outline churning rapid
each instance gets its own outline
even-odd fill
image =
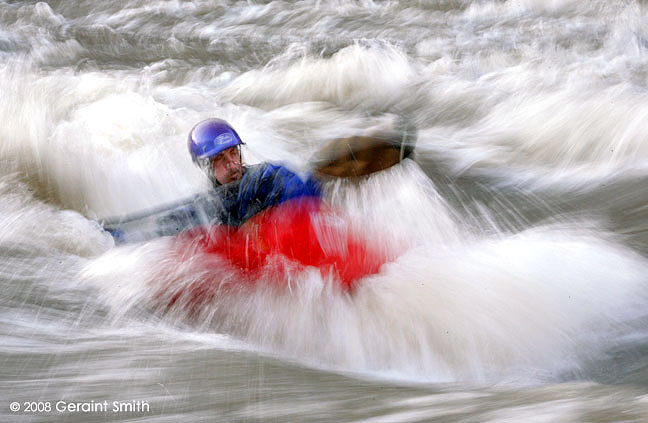
[[[641,421],[648,411],[648,138],[648,5],[640,1],[364,1],[238,2],[209,0],[169,1],[0,1],[0,300],[2,421],[91,421],[189,418],[210,421],[521,421],[544,415],[545,421]],[[242,150],[245,163],[280,162],[299,172],[309,172],[313,158],[330,139],[373,133],[403,121],[416,130],[415,155],[388,169],[359,179],[326,179],[325,198],[339,222],[390,258],[376,273],[363,277],[350,292],[338,288],[333,277],[309,266],[278,275],[269,267],[249,284],[227,262],[197,254],[178,261],[173,236],[118,247],[101,225],[107,219],[147,210],[205,191],[209,183],[187,153],[186,135],[195,123],[211,116],[229,121],[245,142]],[[149,410],[83,413],[56,410],[56,402],[87,403],[91,401],[145,401]],[[209,293],[200,302],[184,301],[181,293],[208,281]],[[49,402],[54,411],[26,412],[24,404]]]

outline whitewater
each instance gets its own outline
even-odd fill
[[[648,6],[644,1],[457,1],[174,1],[112,0],[97,2],[69,1],[0,1],[0,414],[2,421],[113,421],[484,422],[643,422],[648,416]],[[280,280],[268,272],[259,275],[252,288],[236,289],[239,275],[226,263],[199,255],[178,263],[172,236],[120,246],[101,228],[104,220],[148,210],[204,192],[210,183],[188,156],[186,137],[195,123],[210,116],[228,120],[246,143],[241,150],[245,163],[280,162],[306,173],[320,150],[330,139],[374,133],[402,121],[414,129],[415,153],[398,165],[363,178],[325,180],[325,202],[342,216],[340,223],[362,234],[375,249],[394,255],[376,273],[360,279],[351,292],[338,289],[333,277],[307,266]],[[166,302],[169,289],[188,289],[207,280],[217,288],[197,307]]]

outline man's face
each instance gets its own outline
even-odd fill
[[[243,169],[239,147],[238,146],[234,146],[218,154],[212,161],[213,175],[218,182],[223,185],[239,179],[243,176]]]

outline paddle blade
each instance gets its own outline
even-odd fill
[[[406,136],[399,137],[371,136],[352,136],[331,141],[321,149],[315,162],[315,171],[321,174],[336,177],[356,177],[366,175],[386,169],[398,163],[411,154],[413,150],[413,144],[409,143]]]

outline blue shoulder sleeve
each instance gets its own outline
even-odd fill
[[[239,225],[259,212],[267,208],[291,199],[305,196],[316,197],[321,197],[321,185],[310,174],[305,180],[284,166],[265,163],[247,170],[240,183],[238,193],[235,200],[231,202],[227,208],[228,218],[226,223]]]

